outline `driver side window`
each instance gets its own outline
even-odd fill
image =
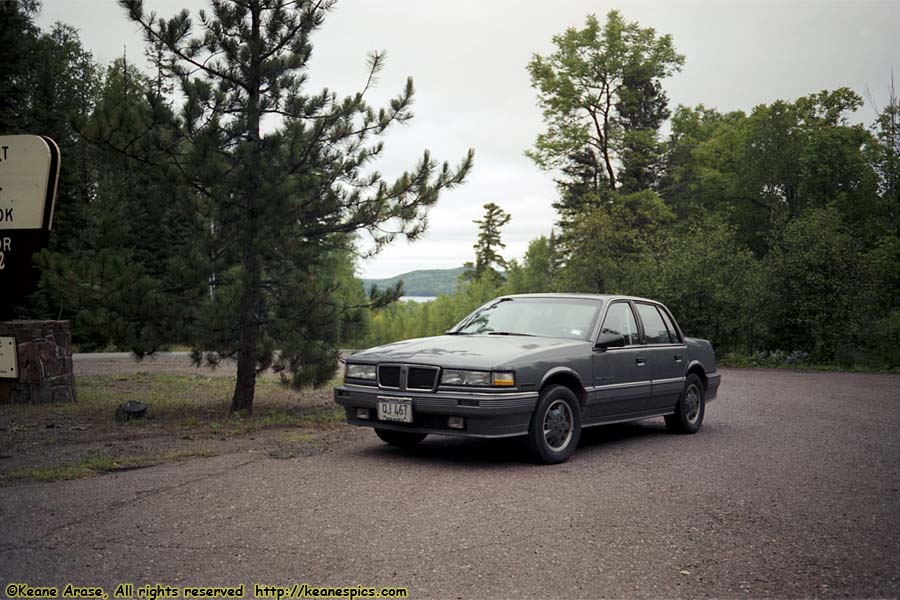
[[[601,334],[615,334],[624,336],[626,345],[635,345],[639,343],[636,321],[630,305],[625,302],[618,302],[611,305],[607,312],[604,322],[601,329]]]

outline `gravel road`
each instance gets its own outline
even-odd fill
[[[225,359],[215,366],[210,366],[204,362],[199,366],[194,365],[190,352],[180,352],[162,352],[137,360],[133,354],[125,352],[81,353],[73,353],[73,368],[76,375],[124,375],[140,373],[176,375],[203,375],[209,377],[236,377],[237,365],[235,360]],[[271,371],[262,373],[263,377],[278,378],[277,374]],[[342,373],[342,364],[338,365],[338,373]],[[342,351],[343,356],[348,354],[352,351]]]
[[[73,353],[73,367],[76,375],[123,375],[137,373],[144,373],[178,375],[197,375],[231,377],[236,376],[236,361],[228,359],[224,360],[217,366],[211,367],[204,363],[198,367],[193,364],[190,352],[162,352],[137,360],[132,353],[118,352],[106,352],[102,353]]]
[[[710,405],[702,431],[693,437],[668,434],[661,420],[587,430],[571,462],[545,468],[524,463],[518,443],[431,438],[415,451],[405,453],[382,445],[370,431],[347,428],[336,433],[341,439],[315,455],[279,460],[251,451],[75,481],[0,487],[0,581],[58,585],[67,582],[111,587],[120,582],[213,585],[273,583],[409,586],[412,597],[790,597],[807,596],[900,597],[900,376],[726,369],[719,398]]]

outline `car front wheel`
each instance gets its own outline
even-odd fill
[[[391,430],[379,428],[375,428],[375,432],[381,440],[391,445],[402,448],[409,448],[415,446],[423,441],[427,436],[427,434]]]
[[[579,442],[581,429],[579,404],[575,395],[567,386],[553,385],[543,389],[530,423],[528,436],[529,448],[535,461],[544,464],[556,464],[564,462],[573,454]]]
[[[705,399],[706,393],[704,384],[696,374],[688,374],[683,392],[676,406],[675,413],[664,418],[669,429],[677,433],[688,434],[696,433],[700,429],[705,413]]]

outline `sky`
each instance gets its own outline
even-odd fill
[[[663,82],[671,106],[704,104],[722,111],[749,110],[758,105],[846,85],[867,99],[854,119],[869,124],[888,100],[892,67],[900,81],[900,2],[850,1],[633,1],[541,0],[340,0],[313,39],[309,89],[316,92],[324,87],[349,96],[365,84],[367,52],[386,50],[387,63],[369,100],[378,107],[400,92],[407,77],[412,76],[416,85],[415,119],[386,135],[384,155],[376,166],[388,179],[412,168],[427,147],[438,160],[457,163],[469,148],[475,148],[475,165],[465,185],[444,194],[430,213],[428,233],[413,244],[398,239],[376,257],[360,263],[358,272],[365,277],[387,277],[416,269],[457,267],[472,259],[478,219],[485,203],[496,202],[513,217],[503,231],[506,258],[522,258],[530,240],[550,232],[556,217],[551,205],[557,195],[552,172],[542,171],[523,154],[542,130],[541,114],[525,67],[534,53],[550,54],[553,36],[571,26],[582,27],[586,16],[619,9],[625,18],[673,36],[676,49],[687,57],[683,70]],[[84,45],[103,64],[127,53],[130,61],[143,60],[143,38],[114,0],[45,0],[37,23],[46,29],[58,20],[78,28]],[[169,17],[186,7],[192,14],[209,4],[203,0],[144,0],[145,9]]]

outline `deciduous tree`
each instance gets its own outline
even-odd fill
[[[538,103],[543,112],[546,130],[538,136],[533,149],[526,153],[540,166],[547,169],[563,166],[574,157],[595,169],[593,181],[605,183],[613,191],[626,182],[629,192],[651,183],[655,179],[654,168],[660,157],[657,148],[657,130],[668,115],[666,98],[659,81],[681,69],[685,58],[676,51],[670,35],[659,36],[653,28],[641,28],[637,23],[624,20],[618,11],[610,11],[603,26],[594,15],[589,16],[583,29],[570,28],[552,39],[556,50],[548,56],[534,55],[528,67],[532,85],[538,92]],[[626,175],[624,182],[620,181],[623,169]]]

